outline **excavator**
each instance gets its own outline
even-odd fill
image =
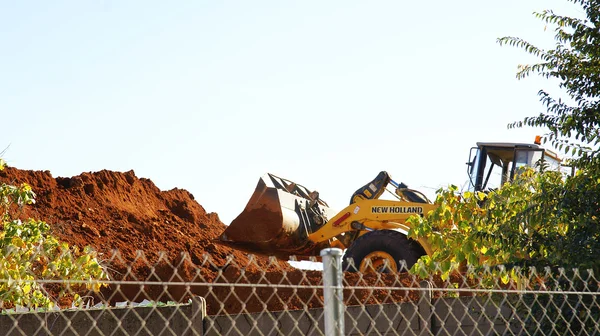
[[[394,181],[386,171],[381,171],[374,179],[354,192],[347,207],[340,210],[331,209],[318,193],[292,181],[268,173],[259,179],[255,190],[243,211],[231,223],[215,241],[219,244],[250,253],[271,256],[286,260],[290,258],[317,258],[323,248],[336,247],[345,250],[342,266],[344,271],[369,273],[374,272],[400,272],[408,270],[422,256],[434,252],[426,240],[417,241],[406,237],[410,228],[406,221],[412,215],[424,216],[436,207],[422,192],[409,188],[406,184]],[[479,142],[471,148],[467,165],[469,191],[489,191],[511,180],[522,166],[536,167],[543,161],[548,169],[563,169],[560,158],[552,151],[542,148],[539,135],[532,144],[526,143]],[[380,198],[386,190],[394,197],[390,200]]]

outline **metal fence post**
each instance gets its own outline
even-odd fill
[[[320,254],[323,262],[324,307],[324,317],[325,335],[330,336],[340,336],[344,335],[344,316],[345,312],[343,300],[343,290],[341,262],[342,250],[338,248],[329,248],[321,250]]]
[[[421,289],[418,304],[419,327],[419,335],[433,335],[432,320],[432,296],[433,284],[429,281],[421,281],[420,284]]]

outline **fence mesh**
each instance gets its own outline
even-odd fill
[[[267,265],[250,256],[248,263],[241,263],[230,255],[225,264],[217,263],[209,254],[192,261],[185,253],[176,259],[161,253],[150,261],[141,251],[132,259],[125,259],[116,250],[100,262],[110,277],[98,280],[87,278],[75,279],[68,274],[60,278],[45,278],[39,274],[20,274],[13,269],[0,268],[0,331],[7,335],[325,335],[326,316],[324,294],[323,267],[330,267],[342,277],[343,311],[343,335],[560,335],[599,335],[598,278],[589,270],[543,268],[465,270],[443,278],[435,273],[420,278],[407,272],[389,273],[362,273],[342,272],[340,263],[307,263],[311,269],[299,269],[272,258]],[[34,295],[44,295],[52,304],[40,304]],[[49,266],[37,256],[38,269],[43,269]]]

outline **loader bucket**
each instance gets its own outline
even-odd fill
[[[217,239],[217,243],[250,253],[265,255],[273,255],[284,259],[291,255],[312,255],[314,246],[307,238],[308,233],[314,224],[308,216],[302,216],[300,208],[306,209],[308,204],[314,204],[315,200],[322,213],[327,212],[327,204],[313,195],[309,190],[288,180],[282,179],[271,174],[267,174],[259,180],[255,190],[245,208],[231,223]]]

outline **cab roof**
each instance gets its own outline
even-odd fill
[[[498,142],[476,142],[478,148],[485,147],[490,147],[513,148],[523,148],[542,149],[550,156],[559,161],[562,161],[558,154],[548,149],[546,149],[537,144],[525,143]]]
[[[541,148],[543,148],[538,145],[529,143],[521,143],[501,142],[477,142],[477,147],[482,147],[486,146],[493,147],[502,147],[509,148],[522,147],[535,148],[533,149]]]

